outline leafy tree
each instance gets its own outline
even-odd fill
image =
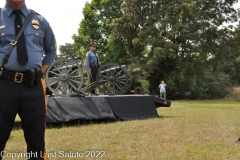
[[[191,98],[210,98],[223,97],[222,93],[226,93],[224,87],[230,84],[232,77],[235,73],[231,57],[230,46],[227,39],[232,35],[232,30],[233,26],[224,24],[236,21],[236,11],[232,6],[237,0],[219,1],[210,1],[200,0],[196,1],[188,0],[171,1],[165,0],[125,0],[122,6],[123,16],[114,20],[112,24],[110,25],[113,31],[110,37],[116,42],[122,42],[123,46],[127,48],[123,56],[126,62],[129,62],[131,71],[136,81],[140,80],[144,82],[148,79],[150,83],[151,93],[157,93],[156,89],[160,80],[165,80],[168,84],[168,93],[175,98],[181,98],[187,93],[194,93]],[[210,74],[209,71],[217,74]]]
[[[83,11],[84,19],[81,21],[80,26],[78,30],[78,35],[73,35],[73,39],[77,49],[78,48],[79,48],[78,55],[83,59],[85,59],[85,55],[89,48],[88,46],[90,42],[95,41],[97,42],[97,52],[100,56],[100,61],[102,61],[102,64],[109,62],[114,62],[110,60],[106,58],[105,58],[107,54],[113,54],[110,52],[107,53],[108,49],[108,41],[111,31],[108,26],[109,22],[110,24],[114,18],[119,17],[122,15],[120,9],[122,1],[123,0],[92,0],[91,3],[86,3],[84,8]]]
[[[57,56],[60,58],[66,58],[75,60],[78,59],[77,54],[76,56],[77,51],[74,47],[74,45],[70,43],[65,43],[65,45],[60,45],[59,50],[60,50],[60,54]]]
[[[234,32],[234,34],[232,38],[230,38],[231,49],[232,55],[231,53],[233,64],[234,62],[234,66],[236,70],[236,74],[233,78],[234,84],[236,85],[240,85],[240,42],[239,44],[240,40],[240,26],[238,25]]]
[[[239,31],[233,31],[232,23],[237,21],[236,12],[232,5],[238,0],[220,0],[216,1],[196,0],[180,0],[176,1],[162,0],[94,0],[86,4],[83,10],[84,18],[79,25],[78,35],[73,35],[74,43],[72,47],[76,49],[78,56],[85,60],[85,54],[89,48],[88,47],[89,42],[96,40],[98,43],[98,52],[102,64],[109,62],[116,62],[120,64],[126,64],[133,78],[133,86],[136,88],[141,87],[146,90],[150,90],[152,94],[158,94],[158,85],[161,80],[165,80],[167,84],[168,98],[184,98],[187,96],[194,99],[213,98],[223,97],[225,93],[225,87],[239,80],[239,45],[237,42],[239,38]]]

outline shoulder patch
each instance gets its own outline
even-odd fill
[[[41,15],[39,13],[31,9],[29,9],[30,11],[38,15]]]

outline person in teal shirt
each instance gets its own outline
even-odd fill
[[[161,81],[159,85],[160,91],[160,98],[166,99],[166,83],[165,85],[164,81]]]

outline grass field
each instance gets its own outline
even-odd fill
[[[172,101],[171,107],[167,108],[157,108],[160,118],[144,120],[124,121],[97,123],[79,124],[63,124],[59,126],[47,125],[46,134],[46,146],[49,158],[53,160],[70,159],[70,160],[81,159],[128,160],[140,159],[147,160],[236,160],[240,159],[240,143],[236,142],[240,136],[240,101],[234,101],[213,100],[209,101]],[[25,152],[26,147],[22,131],[18,124],[19,120],[17,118],[15,127],[5,149],[9,153]]]

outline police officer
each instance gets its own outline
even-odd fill
[[[90,80],[92,84],[94,82],[96,81],[96,77],[98,69],[100,65],[99,58],[97,54],[96,53],[96,48],[97,46],[95,42],[93,42],[89,44],[90,50],[87,52],[86,57],[86,67],[88,72],[90,76]],[[95,94],[95,91],[93,90],[92,89],[91,94]]]
[[[27,57],[26,63],[22,64],[17,60],[18,46],[14,46],[10,54],[8,61],[1,77],[0,78],[0,154],[1,152],[0,159],[2,159],[2,154],[14,124],[16,113],[21,117],[21,125],[24,132],[24,137],[27,144],[27,151],[30,156],[30,159],[45,159],[44,155],[45,149],[44,135],[45,133],[45,125],[46,105],[44,89],[45,89],[44,83],[41,83],[41,76],[40,71],[44,72],[48,65],[52,63],[56,56],[56,42],[55,37],[49,24],[44,17],[37,13],[28,9],[25,3],[25,0],[6,0],[5,7],[0,9],[0,64],[2,64],[4,56],[10,46],[10,42],[16,38],[15,29],[15,18],[20,15],[20,19],[24,22],[29,13],[33,12],[33,15],[28,25],[22,34],[25,38]],[[27,83],[28,73],[30,73],[35,76]],[[19,15],[15,12],[21,13]],[[21,27],[19,24],[17,27]],[[19,54],[23,56],[23,53]]]

